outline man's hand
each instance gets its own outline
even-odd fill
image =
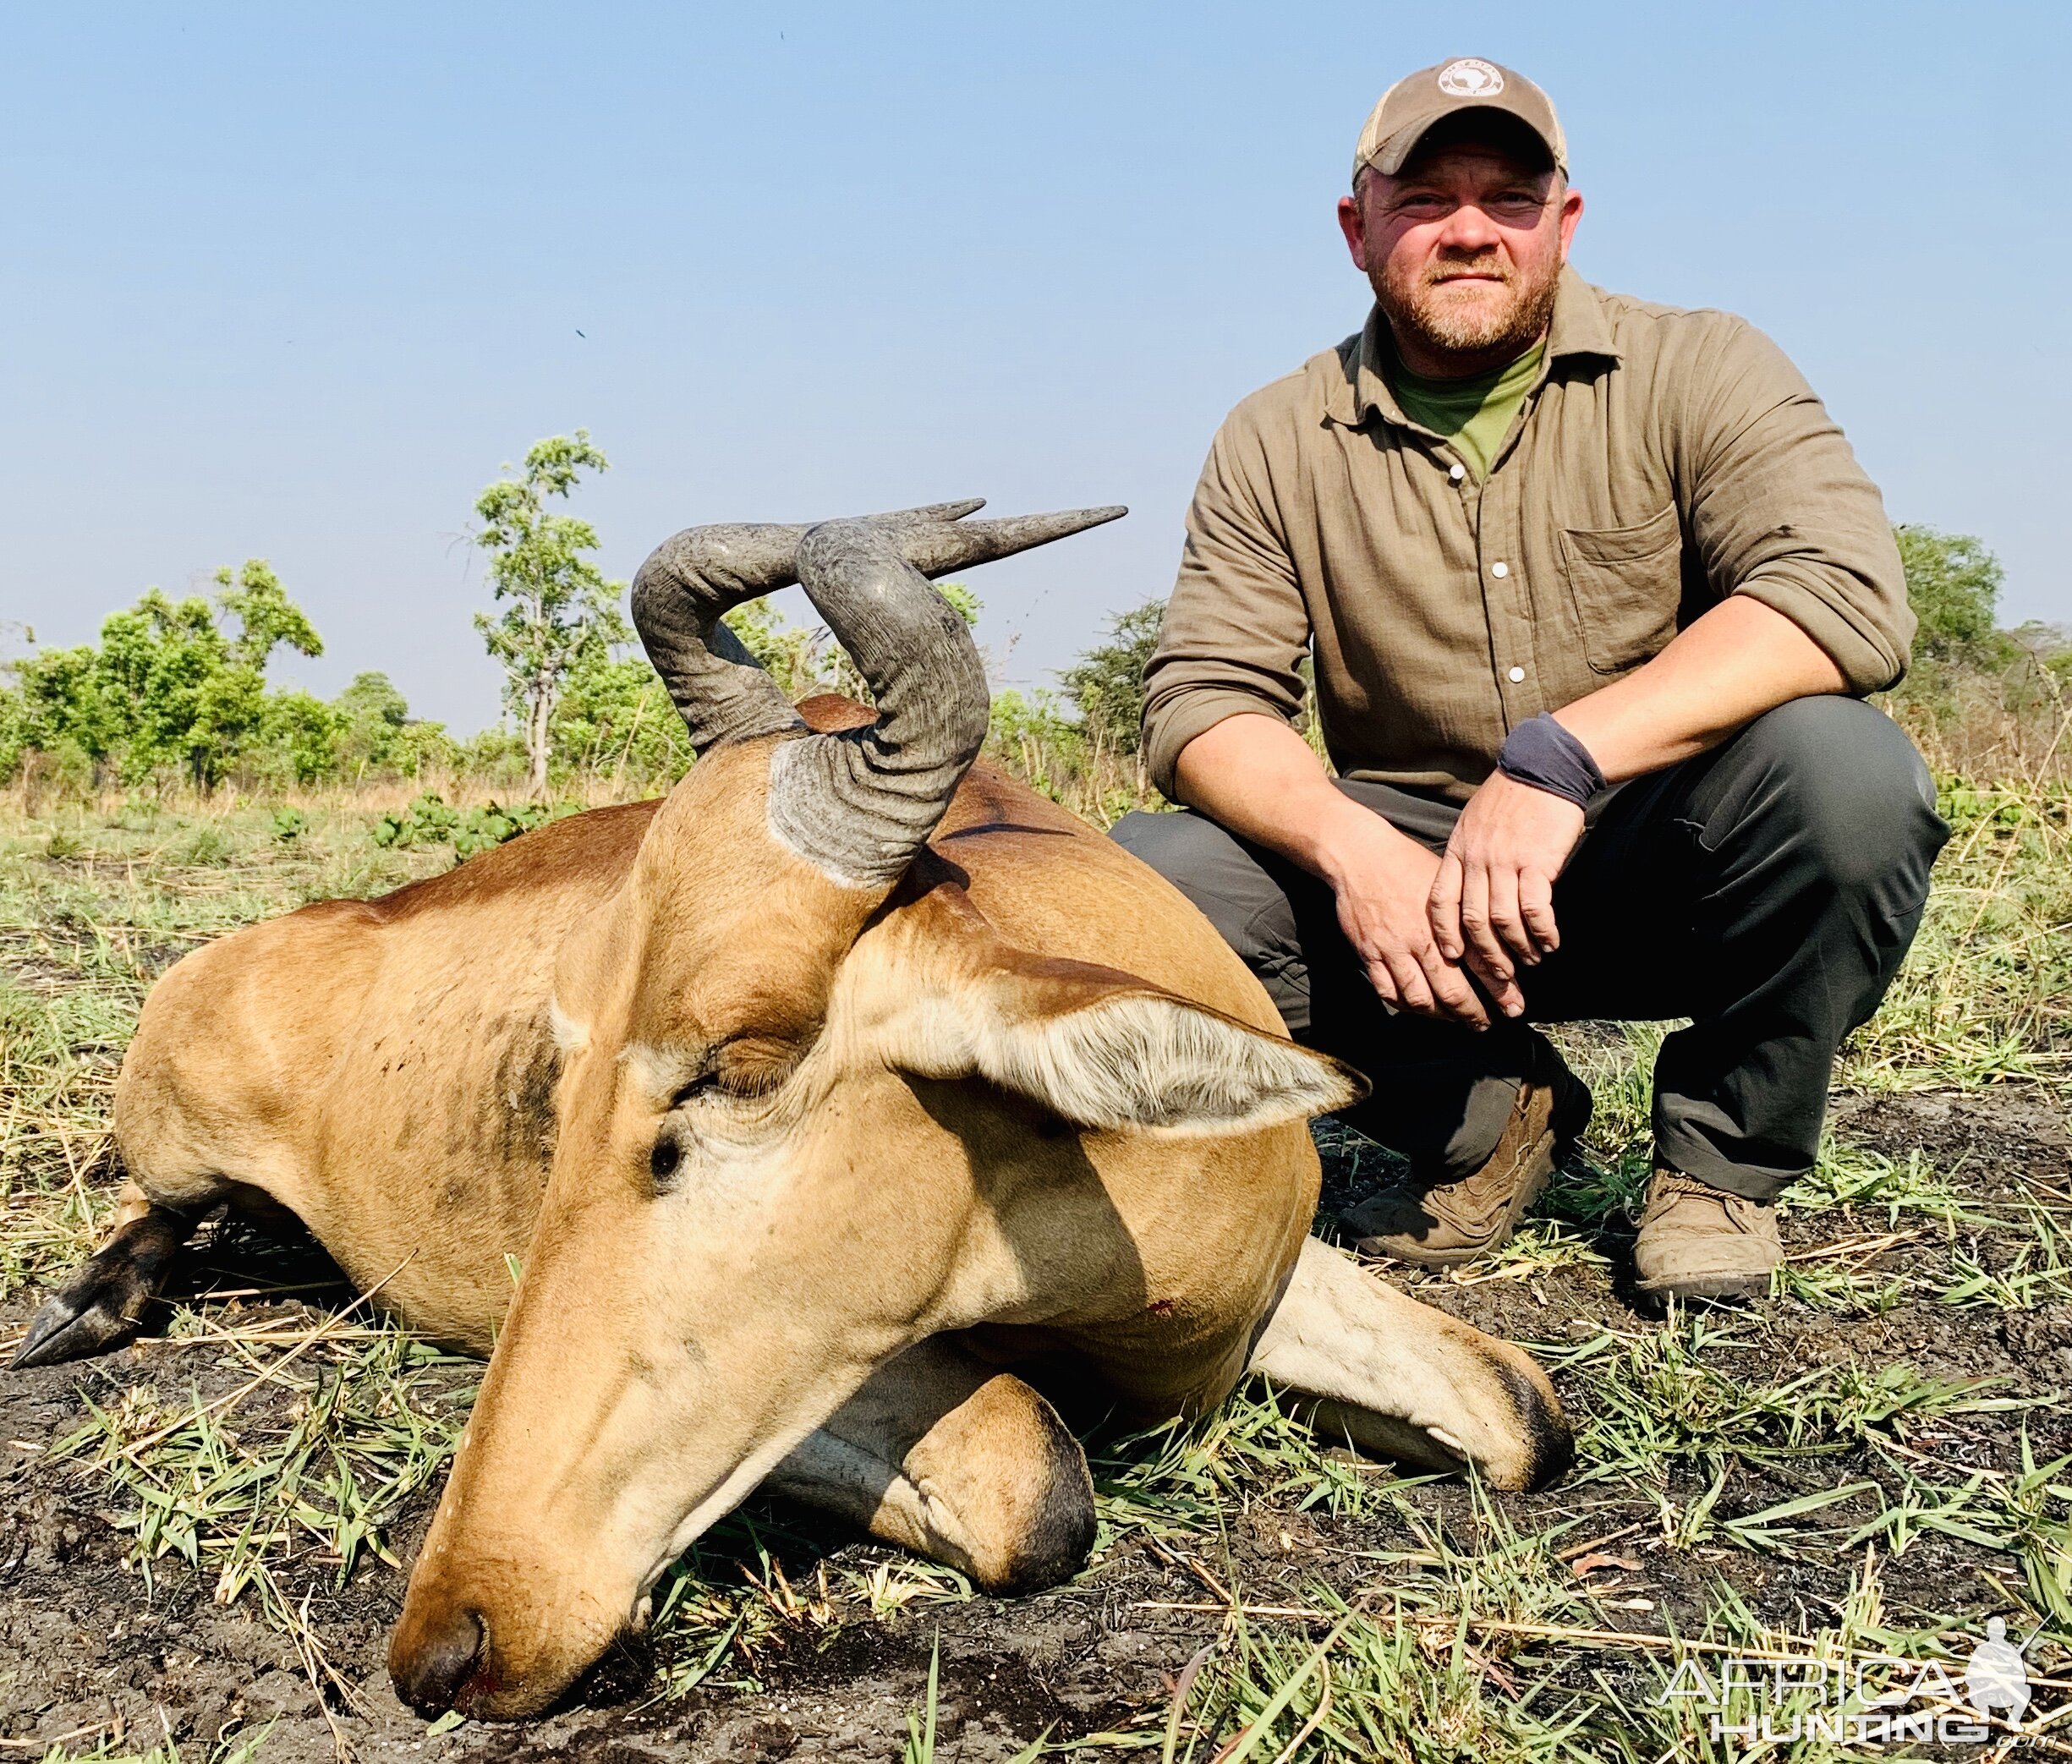
[[[1439,857],[1335,787],[1300,735],[1278,719],[1247,713],[1225,718],[1191,741],[1178,757],[1177,781],[1181,798],[1242,836],[1280,853],[1332,888],[1339,922],[1378,995],[1398,1008],[1486,1029],[1489,1014],[1458,961],[1444,956],[1434,940],[1429,904],[1439,869]]]
[[[1324,879],[1333,888],[1340,923],[1379,997],[1400,1008],[1485,1029],[1488,1015],[1455,957],[1444,956],[1434,940],[1428,904],[1437,886],[1441,859],[1376,815],[1341,797],[1345,812],[1334,815],[1321,865]]]
[[[1552,901],[1553,887],[1585,830],[1583,810],[1561,797],[1517,781],[1499,770],[1479,786],[1458,819],[1432,885],[1428,903],[1429,925],[1439,951],[1451,962],[1464,962],[1478,976],[1505,1016],[1520,1016],[1526,1004],[1516,978],[1516,965],[1533,966],[1559,945]]]

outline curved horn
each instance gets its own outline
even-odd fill
[[[740,524],[688,529],[656,547],[636,573],[631,594],[631,612],[644,648],[686,724],[694,751],[700,755],[719,742],[798,727],[800,720],[776,684],[721,620],[734,605],[788,583],[790,562],[804,529]]]
[[[1120,517],[1124,508],[1105,508],[957,525],[921,510],[916,515],[827,523],[811,529],[797,548],[798,572],[809,599],[872,688],[880,714],[874,725],[787,743],[773,756],[768,808],[770,829],[781,841],[836,880],[852,886],[883,886],[896,879],[936,825],[985,737],[990,697],[975,644],[962,618],[928,584],[927,578],[996,559]]]
[[[797,582],[797,549],[809,529],[804,524],[733,523],[701,526],[680,532],[654,550],[633,580],[630,607],[642,644],[686,724],[695,751],[700,754],[715,744],[803,726],[798,717],[768,676],[721,620],[732,607]],[[877,518],[915,526],[953,521],[984,505],[978,500],[928,506]]]

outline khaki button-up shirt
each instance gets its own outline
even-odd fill
[[[1748,594],[1792,618],[1828,652],[1858,694],[1888,687],[1905,671],[1914,623],[1882,498],[1817,398],[1773,342],[1732,315],[1654,306],[1597,289],[1564,271],[1542,374],[1481,485],[1440,437],[1406,418],[1384,378],[1393,345],[1379,309],[1361,333],[1243,401],[1219,430],[1190,509],[1180,574],[1145,680],[1144,748],[1151,778],[1170,795],[1179,752],[1212,725],[1242,711],[1297,720],[1304,696],[1298,664],[1312,653],[1324,739],[1340,772],[1466,798],[1488,774],[1510,729],[1615,681],[1654,656],[1681,627],[1729,594]]]

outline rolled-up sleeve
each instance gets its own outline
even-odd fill
[[[1692,397],[1675,451],[1686,482],[1691,536],[1708,580],[1720,594],[1745,594],[1792,619],[1834,660],[1853,693],[1860,695],[1888,688],[1905,671],[1916,622],[1906,597],[1904,572],[1882,498],[1824,406],[1780,349],[1751,326],[1723,317],[1708,353],[1710,371],[1692,375]]]
[[[1240,405],[1218,431],[1188,511],[1181,565],[1145,676],[1143,749],[1148,772],[1159,790],[1174,796],[1176,763],[1182,748],[1206,730],[1233,715],[1261,712],[1294,725],[1301,712],[1304,690],[1299,666],[1309,645],[1310,627],[1288,545],[1276,515],[1263,439],[1247,406]]]

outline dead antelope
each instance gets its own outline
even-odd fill
[[[391,1645],[398,1690],[418,1708],[514,1717],[542,1710],[644,1609],[649,1588],[694,1537],[760,1484],[819,1504],[1000,1591],[1039,1586],[1075,1571],[1094,1534],[1085,1459],[1052,1403],[1149,1419],[1208,1410],[1251,1369],[1311,1400],[1324,1427],[1372,1450],[1528,1487],[1566,1465],[1570,1434],[1548,1380],[1526,1355],[1406,1298],[1307,1235],[1319,1181],[1306,1120],[1361,1094],[1358,1075],[1285,1039],[1265,994],[1190,904],[1110,841],[975,759],[988,724],[988,689],[969,633],[927,581],[1072,533],[1121,510],[965,523],[966,502],[814,527],[709,526],[671,539],[639,572],[635,619],[700,757],[666,799],[576,817],[378,901],[325,902],[226,938],[178,963],[151,993],[116,1091],[116,1132],[129,1176],[113,1238],[43,1307],[16,1364],[77,1358],[125,1341],[196,1219],[214,1206],[299,1218],[351,1277],[414,1328],[491,1360]],[[875,693],[877,712],[821,699],[803,721],[719,622],[728,608],[798,580]]]

